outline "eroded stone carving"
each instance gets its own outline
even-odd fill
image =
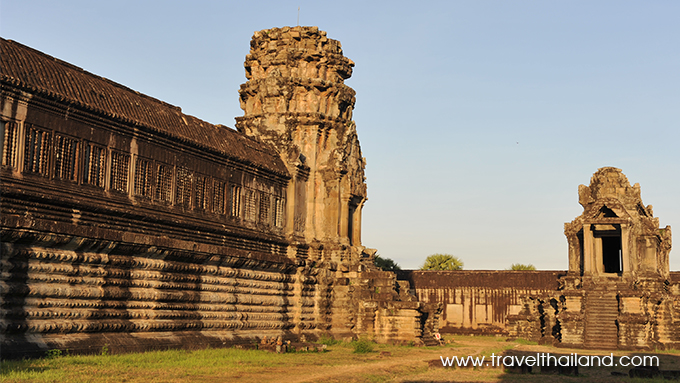
[[[671,227],[659,228],[659,219],[653,216],[652,207],[642,204],[639,184],[631,185],[619,168],[607,167],[600,169],[593,175],[589,186],[579,185],[579,202],[584,208],[583,214],[564,226],[569,246],[569,272],[561,278],[558,292],[545,294],[541,297],[526,297],[539,305],[527,305],[523,313],[525,319],[510,317],[511,330],[519,336],[526,321],[547,320],[545,313],[551,309],[543,301],[552,300],[554,316],[559,331],[549,334],[544,326],[541,333],[534,332],[531,338],[556,342],[560,345],[593,348],[648,349],[652,348],[675,347],[680,343],[677,304],[679,297],[677,274],[669,271],[669,254],[671,246]]]
[[[332,272],[329,280],[333,280],[333,299],[329,304],[329,326],[337,331],[345,328],[344,336],[354,333],[371,334],[383,342],[392,339],[406,342],[411,337],[422,335],[421,315],[434,317],[437,308],[426,309],[407,294],[397,292],[399,287],[393,274],[377,270],[373,265],[374,250],[361,245],[361,211],[367,198],[364,171],[365,166],[352,113],[355,102],[355,92],[343,82],[351,76],[354,63],[344,56],[339,42],[326,37],[326,33],[315,27],[284,27],[255,32],[245,64],[247,82],[241,86],[239,93],[244,116],[237,119],[236,127],[240,132],[274,146],[291,175],[287,196],[288,236],[291,245],[288,254],[311,264],[327,264]]]
[[[237,130],[274,146],[293,177],[288,190],[288,218],[297,220],[290,235],[305,238],[307,242],[318,241],[323,247],[321,254],[336,262],[361,255],[361,210],[366,198],[366,187],[364,173],[365,162],[362,156],[355,125],[351,118],[355,102],[355,92],[343,83],[351,76],[354,63],[343,55],[340,43],[326,37],[326,33],[314,27],[295,27],[291,28],[276,28],[255,33],[245,63],[247,82],[241,86],[239,93],[244,116],[237,119]],[[290,250],[290,254],[300,254],[300,248]],[[353,248],[348,252],[341,249],[348,246]],[[310,252],[309,256],[314,259],[317,254]]]
[[[670,272],[668,258],[671,245],[671,227],[659,228],[659,219],[653,217],[652,208],[642,203],[639,184],[632,185],[619,169],[608,167],[598,170],[592,177],[590,186],[579,186],[579,201],[584,209],[583,214],[564,226],[569,246],[569,270],[565,272],[549,271],[456,271],[446,272],[406,271],[400,273],[400,278],[409,280],[421,302],[443,304],[440,331],[457,334],[474,333],[496,333],[564,346],[598,348],[643,349],[677,347],[680,343],[680,272]]]
[[[584,208],[583,214],[570,223],[565,224],[565,232],[569,245],[569,274],[600,276],[619,274],[623,279],[646,278],[669,278],[669,254],[671,246],[671,226],[659,229],[659,219],[653,216],[652,205],[644,206],[641,199],[639,184],[631,185],[620,169],[608,167],[598,170],[592,177],[590,186],[579,185],[579,202]]]
[[[423,315],[437,311],[417,303],[392,273],[379,271],[372,265],[375,251],[361,246],[361,210],[366,198],[364,164],[352,115],[354,91],[342,82],[351,75],[353,63],[343,56],[339,44],[313,26],[256,31],[245,66],[248,81],[239,91],[245,115],[237,121],[239,132],[183,114],[179,108],[141,94],[12,41],[0,39],[0,106],[2,126],[0,232],[0,291],[2,306],[0,313],[0,358],[37,356],[49,349],[68,349],[72,352],[99,352],[105,344],[112,353],[156,348],[217,346],[248,343],[263,337],[293,339],[329,334],[338,337],[368,336],[384,342],[420,342],[424,328],[436,331]]]

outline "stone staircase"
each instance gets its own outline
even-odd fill
[[[421,311],[422,334],[421,339],[425,346],[438,346],[444,344],[439,340],[435,338],[435,333],[438,333],[438,326],[441,310],[441,306],[437,304],[424,304]]]
[[[438,346],[442,345],[442,342],[438,340],[431,334],[423,334],[423,335],[421,339],[423,343],[423,345],[428,346]]]
[[[587,293],[586,301],[584,347],[590,349],[616,349],[618,344],[618,327],[616,322],[618,317],[618,301],[614,292],[598,289]]]

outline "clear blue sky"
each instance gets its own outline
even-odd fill
[[[243,62],[254,30],[297,25],[298,6],[300,25],[315,25],[343,44],[344,53],[356,63],[354,74],[346,83],[358,92],[354,116],[367,165],[369,200],[364,208],[363,243],[407,268],[419,268],[427,255],[437,252],[454,254],[464,260],[466,269],[503,269],[516,262],[531,263],[542,269],[567,269],[567,245],[562,225],[582,213],[576,192],[600,166],[620,167],[632,183],[641,183],[643,203],[652,204],[662,226],[673,225],[680,236],[680,1],[446,1],[436,2],[306,1],[55,1],[1,0],[0,5],[0,34],[181,108],[186,113],[214,123],[234,126],[234,117],[240,116],[237,89],[245,80]],[[671,269],[680,270],[680,250],[671,251]]]

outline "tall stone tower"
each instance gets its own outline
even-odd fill
[[[292,177],[288,189],[286,209],[286,226],[290,240],[289,257],[346,263],[362,255],[364,249],[361,245],[361,209],[366,199],[365,166],[352,116],[355,100],[355,92],[343,82],[351,76],[354,63],[343,55],[340,42],[327,38],[326,33],[315,27],[298,27],[272,28],[255,33],[244,65],[248,81],[240,87],[240,102],[245,116],[236,119],[236,127],[240,132],[274,146],[287,166]]]
[[[279,154],[291,176],[287,189],[285,213],[286,221],[285,227],[289,243],[288,254],[299,266],[299,281],[308,280],[308,273],[319,282],[315,292],[314,312],[317,330],[328,331],[336,337],[354,337],[358,334],[368,335],[379,341],[405,341],[433,338],[439,307],[424,307],[409,292],[408,283],[397,282],[395,273],[378,270],[373,264],[375,251],[361,246],[361,210],[366,199],[365,166],[352,116],[356,93],[343,82],[351,76],[354,63],[343,55],[340,42],[326,38],[326,33],[315,27],[297,27],[272,28],[255,33],[245,63],[247,82],[240,87],[240,102],[245,116],[236,119],[236,127],[240,132],[257,140],[272,145]],[[310,308],[301,303],[298,308],[299,316],[309,315]],[[298,285],[301,295],[308,294],[303,286]]]

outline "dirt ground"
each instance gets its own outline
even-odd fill
[[[488,337],[456,337],[453,344],[444,347],[400,348],[395,351],[378,351],[362,356],[363,360],[356,358],[349,359],[344,364],[329,366],[311,366],[307,365],[291,366],[263,371],[251,376],[243,376],[241,381],[264,382],[340,382],[431,382],[435,383],[452,382],[514,382],[518,381],[541,382],[549,380],[553,382],[629,382],[634,381],[627,376],[630,367],[579,367],[578,376],[552,375],[541,374],[540,368],[534,367],[531,373],[509,372],[505,368],[491,367],[460,368],[442,366],[441,357],[449,357],[486,356],[485,360],[489,361],[491,354],[498,355],[503,352],[515,355],[535,355],[539,353],[580,356],[585,355],[609,356],[613,353],[615,362],[621,356],[642,356],[643,354],[617,351],[564,349],[546,346],[519,344]],[[680,370],[680,355],[676,353],[654,352],[645,354],[659,356],[660,368],[664,370]],[[612,375],[613,371],[621,375]]]
[[[112,382],[142,383],[159,382],[170,383],[199,382],[204,383],[233,382],[258,383],[263,382],[286,383],[317,382],[327,383],[380,382],[438,383],[451,382],[648,382],[655,381],[648,379],[632,379],[628,377],[629,366],[578,367],[578,375],[548,375],[538,367],[533,367],[531,372],[523,371],[512,372],[498,365],[500,355],[504,363],[550,354],[555,357],[580,358],[613,356],[611,361],[618,363],[623,356],[639,362],[644,356],[658,358],[660,370],[680,370],[680,352],[676,350],[644,353],[602,350],[576,350],[529,344],[523,341],[508,341],[502,338],[461,336],[448,339],[449,343],[438,347],[413,347],[372,344],[374,351],[361,354],[353,353],[354,347],[350,342],[329,345],[326,352],[305,352],[277,354],[261,350],[213,349],[191,351],[175,350],[137,354],[55,357],[3,364],[5,371],[0,371],[0,382],[16,383],[33,382]],[[442,358],[454,358],[485,357],[485,366],[474,367],[442,366]],[[489,366],[492,355],[496,366]]]

